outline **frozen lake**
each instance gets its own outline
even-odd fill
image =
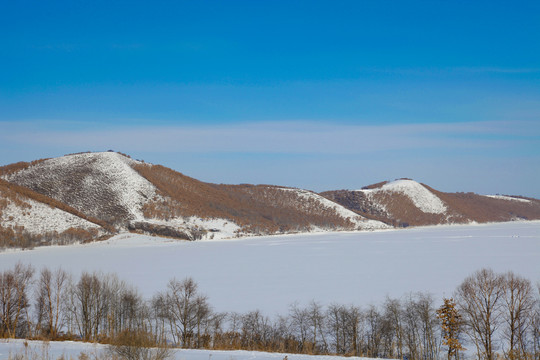
[[[466,276],[483,267],[489,267],[498,272],[513,271],[535,282],[540,280],[540,221],[476,225],[442,226],[368,232],[329,233],[258,237],[230,240],[186,242],[129,234],[120,235],[105,242],[61,247],[47,247],[24,251],[11,251],[0,253],[0,270],[10,268],[19,261],[31,264],[37,269],[46,266],[51,268],[62,267],[77,276],[83,271],[115,272],[122,279],[138,287],[139,291],[147,298],[164,289],[170,278],[192,277],[198,282],[202,291],[216,310],[244,312],[260,308],[267,316],[287,312],[290,304],[296,301],[303,305],[314,299],[322,304],[339,303],[360,305],[379,304],[388,296],[400,297],[410,292],[429,292],[442,301],[443,296],[449,297]]]

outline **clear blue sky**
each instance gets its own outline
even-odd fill
[[[160,163],[204,181],[234,183],[269,183],[321,190],[344,188],[354,189],[378,181],[408,176],[444,191],[515,194],[540,197],[540,1],[152,1],[0,1],[0,165],[81,151],[118,150],[149,162]]]

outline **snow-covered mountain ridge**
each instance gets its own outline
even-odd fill
[[[115,152],[73,154],[62,157],[8,165],[0,168],[0,246],[30,246],[42,243],[61,243],[91,240],[129,231],[189,240],[223,238],[242,236],[324,231],[385,229],[398,226],[497,221],[507,221],[515,219],[540,219],[540,200],[505,196],[484,196],[473,194],[454,194],[442,193],[409,179],[404,179],[376,184],[356,191],[342,190],[318,194],[307,190],[268,185],[221,185],[202,182],[160,165],[152,165]]]
[[[389,227],[381,222],[367,219],[315,193],[305,190],[262,185],[219,185],[204,183],[159,165],[147,164],[116,152],[68,154],[62,157],[9,165],[0,169],[0,178],[6,185],[19,190],[2,191],[0,205],[0,246],[18,244],[27,245],[27,239],[32,237],[31,243],[54,242],[52,238],[56,234],[94,231],[96,237],[130,231],[190,240],[209,238],[221,238],[267,234],[338,230],[384,229]],[[48,204],[41,204],[35,197],[30,199],[26,193],[36,194],[74,210],[68,213]],[[88,223],[87,217],[98,221]],[[44,233],[53,234],[43,238]]]
[[[387,181],[362,188],[354,191],[342,190],[323,192],[322,195],[361,215],[375,219],[391,225],[400,227],[444,224],[499,222],[518,220],[527,220],[540,219],[540,200],[515,196],[487,195],[480,195],[472,193],[444,193],[410,179],[399,179],[391,182]]]

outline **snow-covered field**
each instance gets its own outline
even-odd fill
[[[38,269],[44,266],[55,268],[60,266],[76,275],[83,271],[115,272],[121,278],[137,286],[143,295],[150,297],[158,291],[164,290],[169,279],[193,276],[216,310],[245,312],[259,308],[268,316],[287,313],[290,304],[297,301],[302,305],[314,299],[325,305],[333,302],[363,306],[382,303],[386,296],[400,297],[410,292],[429,291],[438,299],[450,296],[466,276],[483,267],[489,267],[498,272],[511,270],[534,281],[540,280],[540,221],[477,225],[441,226],[382,231],[293,235],[246,238],[242,239],[189,242],[126,234],[117,236],[105,242],[83,245],[46,247],[28,251],[13,250],[0,253],[0,271],[14,266],[18,261],[31,264]]]
[[[75,342],[53,342],[27,341],[25,347],[25,340],[0,340],[0,360],[5,360],[14,357],[15,354],[22,354],[26,355],[28,359],[51,360],[62,358],[66,360],[74,359],[79,359],[79,354],[84,353],[91,359],[98,357],[102,359],[106,358],[107,350],[106,345]],[[288,360],[341,360],[345,358],[336,356],[316,356],[293,354],[273,353],[269,353],[250,351],[227,351],[207,350],[173,349],[171,352],[171,359],[178,360],[250,360],[254,359],[267,360],[283,360],[286,355]],[[349,357],[346,359],[360,359],[357,357]],[[370,358],[360,358],[366,360]]]

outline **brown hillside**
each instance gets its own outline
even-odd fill
[[[118,187],[116,170],[103,171],[102,164],[111,160],[99,154],[89,154],[95,156],[80,156],[88,153],[82,153],[63,156],[63,157],[39,161],[31,166],[23,166],[19,170],[11,172],[5,179],[11,183],[17,184],[30,189],[35,192],[56,200],[92,218],[97,219],[104,223],[114,226],[121,226],[131,215],[128,208],[122,206],[121,195],[126,190]]]
[[[242,227],[245,232],[266,234],[279,232],[302,231],[310,230],[311,226],[315,226],[327,228],[336,228],[341,227],[352,228],[353,224],[347,220],[337,215],[335,211],[320,206],[316,201],[300,197],[296,190],[264,185],[219,185],[205,183],[189,177],[168,168],[158,165],[137,164],[133,167],[144,177],[156,186],[162,195],[162,199],[154,199],[143,207],[144,215],[151,218],[167,219],[177,216],[194,216],[204,218],[222,218],[230,220]]]
[[[321,192],[320,195],[349,209],[360,215],[369,219],[380,221],[392,226],[393,224],[392,220],[388,218],[387,214],[372,204],[363,192],[344,190],[337,190],[333,191]],[[383,182],[383,184],[388,182]]]
[[[515,220],[519,219],[524,220],[531,220],[540,219],[540,200],[534,199],[525,199],[531,202],[523,202],[493,198],[472,193],[445,193],[437,191],[426,186],[428,188],[451,208],[456,212],[462,215],[464,218],[481,223],[488,222],[501,222]]]
[[[35,160],[31,162],[19,162],[2,166],[0,166],[0,177],[3,176],[7,175],[26,169],[31,166],[34,165],[38,164],[48,159],[38,159],[40,160]]]
[[[18,226],[13,228],[3,226],[0,222],[0,247],[20,247],[24,248],[31,247],[44,243],[50,244],[53,243],[60,244],[89,241],[98,238],[98,232],[94,230],[71,228],[60,233],[56,232],[37,234],[31,234],[23,226]],[[10,202],[23,209],[30,209],[31,205],[26,201],[30,199],[64,211],[98,225],[112,233],[113,229],[104,222],[86,216],[75,209],[68,206],[53,199],[18,185],[10,183],[4,180],[0,179],[0,219],[3,214],[3,212]]]
[[[394,226],[417,226],[443,224],[476,222],[481,223],[510,221],[520,219],[527,220],[540,219],[540,200],[535,199],[521,198],[530,201],[526,202],[494,198],[470,193],[446,193],[440,192],[424,184],[420,184],[440,199],[447,206],[447,211],[442,214],[425,213],[415,206],[409,197],[403,193],[383,191],[372,193],[369,198],[363,191],[350,191],[346,190],[328,191],[320,194],[363,216],[370,217]],[[366,187],[365,189],[379,189],[388,182],[383,182]]]
[[[25,203],[20,200],[20,196],[34,200],[43,203],[71,214],[98,225],[110,232],[114,232],[114,228],[113,228],[105,222],[95,218],[88,216],[81,212],[61,202],[22,186],[8,182],[0,178],[0,189],[3,195],[0,204],[2,204],[2,200],[7,205],[5,199],[9,199],[19,205],[24,207]]]

